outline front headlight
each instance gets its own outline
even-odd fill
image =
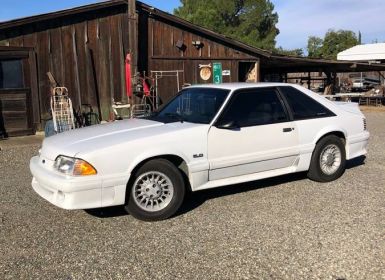
[[[58,171],[67,175],[82,176],[90,175],[94,175],[98,173],[97,172],[96,170],[92,165],[85,161],[80,159],[70,157],[62,156],[58,156],[55,161],[54,166],[54,168]]]

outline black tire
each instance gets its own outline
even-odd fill
[[[137,219],[145,221],[157,221],[166,219],[174,215],[180,207],[183,201],[185,194],[185,185],[183,177],[180,170],[168,160],[162,159],[155,159],[147,162],[136,171],[127,188],[126,201],[125,209],[130,214]],[[171,199],[165,207],[158,211],[147,211],[138,205],[140,197],[133,189],[136,181],[141,179],[140,177],[152,172],[162,174],[171,181],[173,191],[172,191],[169,199]],[[155,189],[155,184],[150,183]],[[143,208],[148,206],[142,205]],[[151,188],[144,187],[146,188],[146,190]],[[142,194],[141,198],[145,197]]]
[[[344,142],[338,137],[334,135],[329,135],[319,140],[313,152],[309,170],[307,176],[312,180],[319,182],[328,182],[333,181],[341,177],[345,170],[346,160],[346,155]],[[340,163],[338,168],[333,173],[329,174],[323,171],[321,167],[321,155],[326,148],[332,146],[339,148],[340,155]]]

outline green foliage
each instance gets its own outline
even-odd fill
[[[330,29],[326,34],[323,41],[322,52],[324,58],[331,59],[336,59],[338,53],[354,46],[358,44],[358,40],[355,33],[351,31],[345,30],[341,30],[335,31]]]
[[[276,42],[275,39],[279,32],[275,25],[278,23],[278,15],[274,10],[274,6],[270,0],[181,0],[181,6],[174,10],[174,14],[195,24],[205,27],[214,31],[236,39],[253,46],[269,50],[273,50]]]
[[[322,51],[323,39],[320,38],[315,36],[310,36],[308,39],[307,47],[308,55],[309,57],[318,58],[322,57]]]
[[[304,55],[303,50],[304,49],[299,48],[295,49],[291,49],[287,50],[288,49],[284,49],[281,47],[279,47],[275,49],[274,48],[273,53],[288,56],[294,56],[299,57]]]
[[[358,37],[358,44],[360,44],[361,46],[362,42],[362,35],[360,31],[359,30]]]
[[[309,36],[307,48],[309,57],[321,58],[332,59],[336,59],[338,53],[359,44],[359,40],[354,32],[347,30],[340,30],[336,31],[331,29],[325,34],[324,39],[312,36],[310,38]]]

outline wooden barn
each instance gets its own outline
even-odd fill
[[[231,82],[251,80],[282,80],[289,72],[324,72],[332,77],[335,72],[382,70],[382,66],[279,56],[263,50],[249,46],[188,22],[140,2],[121,0],[114,0],[76,8],[0,23],[0,123],[10,136],[31,134],[44,127],[44,121],[49,118],[50,100],[50,83],[46,73],[50,71],[58,84],[67,87],[75,109],[82,104],[91,104],[104,120],[108,120],[111,115],[113,100],[127,102],[125,74],[125,58],[128,53],[132,54],[131,68],[141,74],[153,78],[148,81],[156,88],[160,103],[168,101],[184,84],[212,83],[215,76],[215,67],[219,67],[222,82]],[[134,98],[129,102],[140,102],[140,98]]]

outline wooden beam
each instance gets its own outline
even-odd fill
[[[129,35],[128,33],[129,41],[129,52],[131,55],[130,65],[131,67],[131,77],[135,75],[136,75],[137,71],[138,59],[138,17],[136,11],[136,0],[129,0],[128,3],[128,29]],[[134,92],[134,90],[135,84],[133,80],[131,84],[132,88],[132,92]]]
[[[213,56],[209,57],[189,56],[180,56],[154,55],[156,56],[151,56],[150,59],[157,60],[204,60],[224,60],[237,61],[248,62],[246,61],[254,62],[259,59],[256,58],[243,58],[239,57],[239,58],[232,57],[228,57],[218,56],[219,57]]]
[[[31,104],[33,127],[33,133],[37,130],[35,129],[40,129],[41,122],[40,115],[39,96],[42,98],[40,93],[40,96],[39,93],[38,82],[37,63],[36,54],[33,50],[29,52],[29,56],[30,76],[31,74],[30,81],[31,95],[30,100]]]

